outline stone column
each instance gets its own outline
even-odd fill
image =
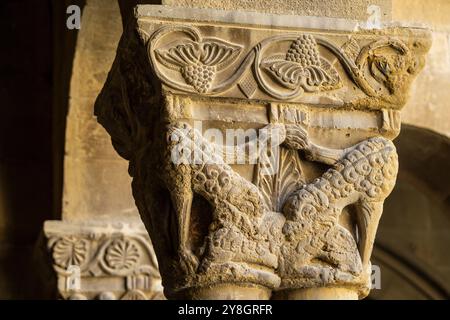
[[[410,85],[424,64],[424,57],[430,46],[429,33],[424,29],[389,26],[376,30],[366,29],[366,25],[350,20],[250,12],[161,6],[137,6],[133,21],[123,35],[108,79],[96,102],[95,111],[99,121],[107,130],[118,153],[128,161],[134,195],[140,214],[154,245],[160,268],[166,297],[196,299],[353,299],[366,297],[370,289],[371,252],[384,201],[394,187],[398,168],[396,149],[392,141],[400,131],[400,110],[405,103]]]
[[[61,220],[46,221],[43,229],[46,240],[46,248],[52,272],[56,277],[57,294],[59,298],[68,299],[158,299],[163,298],[160,278],[157,263],[149,237],[140,219],[131,193],[130,178],[127,173],[128,163],[117,155],[112,147],[107,133],[97,122],[93,114],[94,103],[107,77],[108,72],[114,60],[115,51],[122,32],[122,22],[118,3],[110,0],[88,0],[83,10],[81,25],[78,35],[72,72],[65,147],[63,211]]]

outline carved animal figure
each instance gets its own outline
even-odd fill
[[[273,269],[277,268],[277,261],[276,246],[273,246],[273,238],[281,236],[281,229],[284,219],[282,215],[278,213],[269,212],[257,187],[234,171],[224,160],[223,154],[217,150],[217,146],[205,139],[202,134],[186,124],[171,125],[168,134],[169,151],[166,155],[164,175],[178,219],[179,241],[179,254],[189,268],[200,273],[205,272],[213,265],[244,262],[248,264],[255,264]],[[200,261],[193,253],[189,245],[190,218],[192,201],[194,193],[203,197],[213,207],[212,222],[209,226],[203,249],[204,254]],[[271,232],[279,233],[278,235],[268,234]],[[271,225],[278,225],[274,229]]]
[[[301,278],[303,283],[314,282],[330,283],[358,276],[370,266],[370,257],[377,227],[382,211],[383,202],[393,189],[398,169],[398,161],[395,147],[392,142],[380,137],[376,137],[364,141],[351,148],[345,150],[343,157],[329,170],[313,182],[305,185],[290,195],[284,205],[283,211],[287,220],[283,228],[283,233],[287,240],[282,249],[280,265],[280,272],[284,282],[294,282]],[[354,205],[357,211],[355,216],[358,228],[357,244],[353,235],[345,228],[339,224],[339,218],[343,209],[350,205]]]

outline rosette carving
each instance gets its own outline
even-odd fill
[[[129,270],[135,266],[138,262],[140,258],[141,254],[139,247],[133,242],[129,240],[114,240],[107,249],[105,255],[105,260],[108,266],[114,270],[117,271]]]
[[[81,266],[85,261],[87,257],[88,251],[89,242],[87,240],[71,237],[65,237],[57,241],[53,249],[53,254],[52,254],[55,264],[65,269],[70,265],[74,265]]]

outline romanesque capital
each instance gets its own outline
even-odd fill
[[[384,202],[394,187],[398,168],[397,154],[392,141],[400,131],[400,110],[406,101],[411,84],[424,65],[424,59],[430,45],[430,34],[421,28],[390,27],[379,30],[366,30],[346,20],[179,8],[160,6],[138,6],[135,10],[135,18],[124,33],[109,77],[96,103],[95,114],[111,136],[114,147],[121,156],[128,160],[134,196],[142,218],[154,245],[166,298],[211,299],[355,299],[365,297],[370,289],[371,253]]]
[[[129,223],[113,222],[89,222],[79,223],[60,221],[46,221],[44,228],[44,234],[46,241],[47,257],[51,262],[52,270],[56,275],[57,290],[58,298],[73,300],[157,300],[164,299],[156,257],[147,233],[141,225]]]

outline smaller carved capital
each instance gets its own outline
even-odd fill
[[[46,221],[44,228],[44,233],[47,239],[47,245],[48,255],[57,278],[58,294],[62,299],[138,300],[157,299],[164,299],[158,267],[151,242],[142,226],[117,223],[71,223],[60,221]]]

